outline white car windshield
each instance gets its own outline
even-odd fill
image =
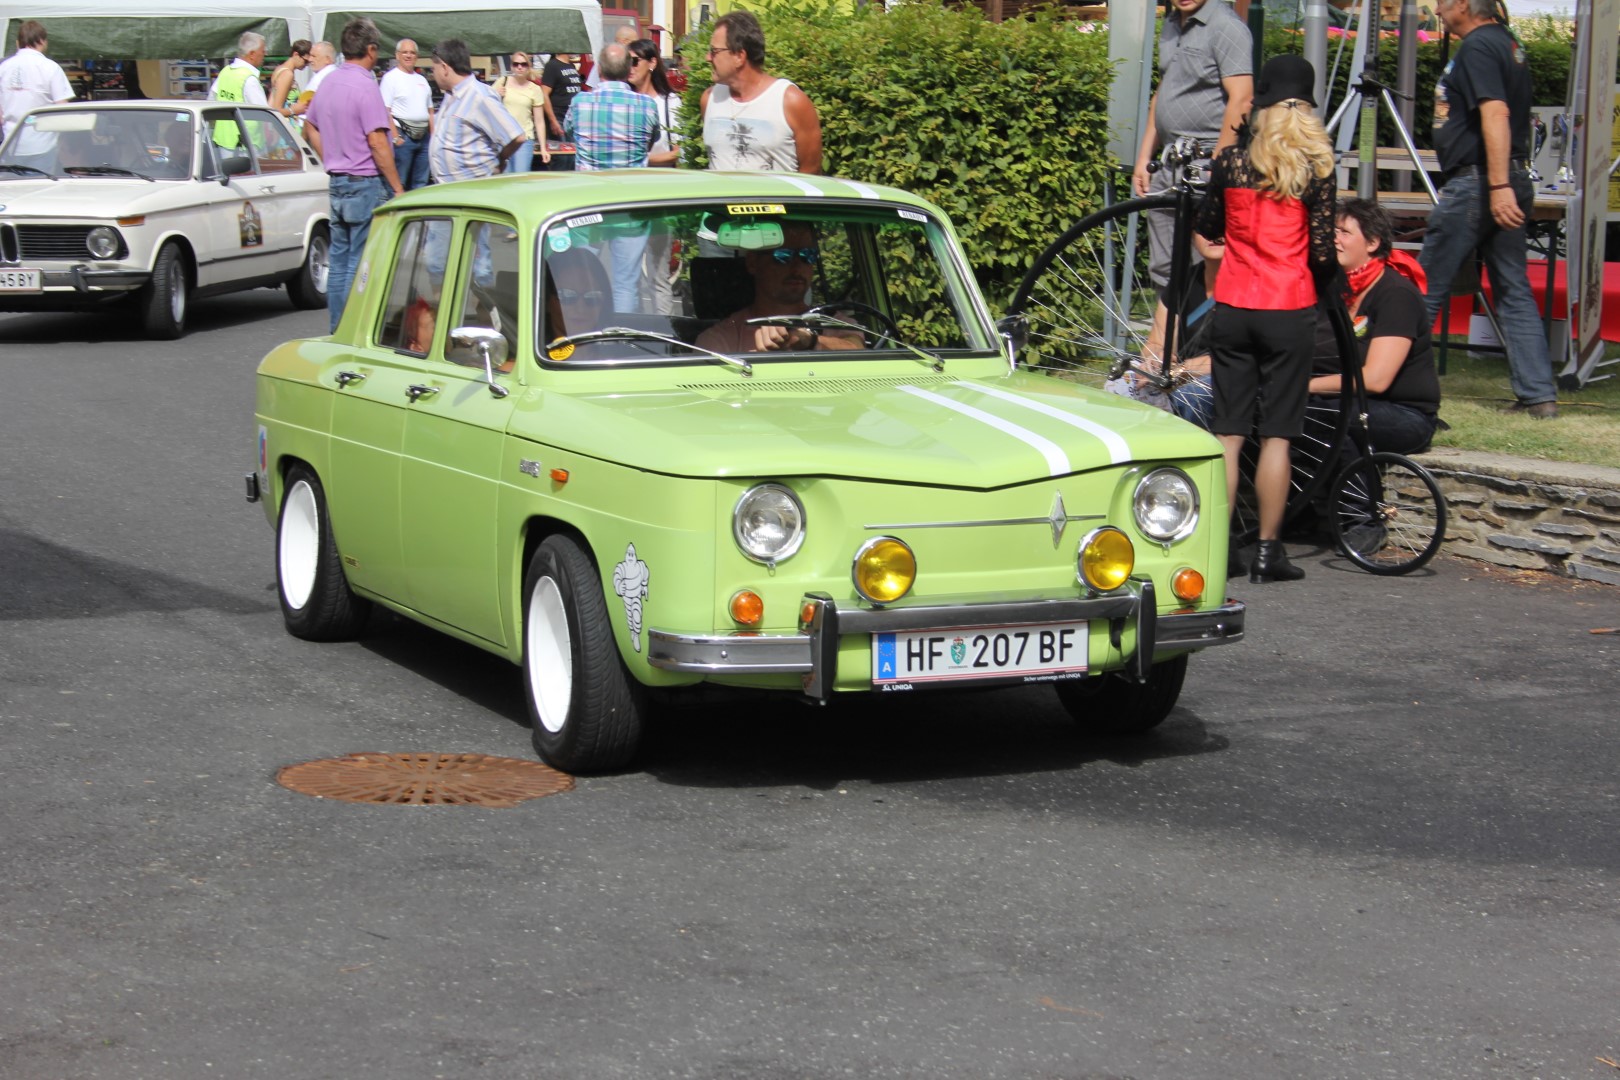
[[[0,181],[47,175],[62,178],[131,175],[159,180],[185,180],[192,176],[195,118],[188,110],[86,108],[39,112],[27,116],[0,151]]]

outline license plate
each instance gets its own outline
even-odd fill
[[[42,292],[42,272],[36,269],[13,269],[11,270],[0,270],[0,292]]]
[[[872,680],[875,685],[1030,676],[1087,671],[1087,622],[1006,625],[873,634],[872,649]]]

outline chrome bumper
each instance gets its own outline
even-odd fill
[[[1105,597],[1022,600],[973,599],[896,608],[841,608],[826,594],[807,594],[804,604],[811,613],[797,634],[686,635],[657,629],[648,630],[648,663],[662,670],[692,674],[728,675],[800,674],[806,696],[821,703],[829,699],[836,677],[838,646],[843,635],[1015,624],[1107,620],[1117,648],[1128,625],[1136,631],[1137,649],[1130,659],[1128,674],[1145,681],[1157,651],[1200,648],[1237,642],[1243,638],[1245,606],[1235,599],[1211,610],[1158,614],[1152,581],[1131,581],[1126,592]]]

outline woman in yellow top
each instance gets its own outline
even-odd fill
[[[511,71],[496,81],[493,88],[509,112],[519,123],[528,139],[513,152],[507,163],[506,173],[524,173],[530,171],[537,146],[543,162],[550,163],[550,153],[546,143],[545,98],[541,85],[532,78],[531,57],[527,54],[520,52],[512,54],[509,64]]]
[[[308,63],[311,46],[311,41],[301,39],[292,43],[289,57],[274,69],[267,101],[270,108],[289,118],[294,115],[291,108],[292,102],[288,101],[296,72],[303,70]]]

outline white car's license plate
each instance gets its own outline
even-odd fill
[[[1087,670],[1087,622],[1009,625],[874,634],[872,642],[872,680],[875,685],[994,678],[1080,672]]]
[[[12,269],[10,270],[0,270],[0,292],[42,292],[42,272],[37,269]]]

